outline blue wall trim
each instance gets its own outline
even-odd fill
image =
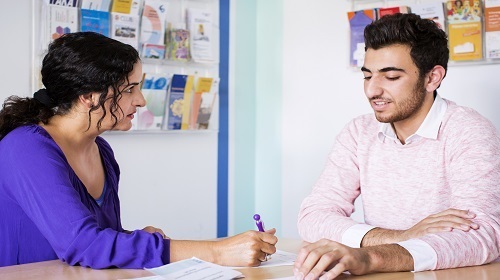
[[[230,9],[229,4],[229,0],[220,0],[219,4],[220,22],[220,51],[219,74],[220,78],[219,91],[219,124],[218,147],[218,155],[217,210],[217,237],[226,237],[228,234],[228,111],[229,107],[228,98],[229,92],[228,88],[229,72],[229,15]]]

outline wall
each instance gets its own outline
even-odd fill
[[[121,169],[120,194],[123,224],[125,228],[136,229],[151,225],[161,228],[170,238],[187,239],[216,238],[216,214],[217,136],[216,132],[194,132],[185,134],[175,133],[153,134],[114,134],[105,136],[112,146]]]
[[[0,76],[2,87],[0,94],[0,100],[3,102],[9,95],[18,95],[25,96],[30,94],[31,76],[30,70],[32,57],[31,48],[32,41],[31,40],[32,21],[31,14],[31,0],[23,0],[17,1],[15,5],[12,5],[7,8],[0,9],[0,29],[3,39],[0,48],[0,60],[2,64],[0,68]]]
[[[232,201],[230,209],[231,233],[236,233],[255,228],[252,216],[259,212],[267,227],[280,229],[281,219],[281,182],[280,170],[281,162],[281,97],[282,85],[281,81],[282,53],[282,1],[257,0],[259,1],[231,1],[233,15],[235,19],[231,27],[234,33],[231,40],[234,45],[229,49],[233,56],[230,72],[233,78],[229,81],[233,86],[230,92],[231,105],[230,148],[231,153],[230,186]]]
[[[250,229],[255,202],[255,142],[256,122],[255,118],[256,98],[256,87],[255,83],[256,77],[256,52],[255,48],[257,35],[256,28],[256,3],[252,1],[230,2],[231,12],[237,13],[234,21],[230,22],[230,29],[234,30],[234,37],[229,40],[234,45],[230,52],[232,56],[230,66],[230,77],[235,80],[230,80],[230,87],[229,98],[230,102],[229,121],[230,127],[229,139],[230,147],[229,152],[231,160],[229,168],[230,172],[229,188],[230,200],[238,203],[230,203],[229,214],[230,212],[229,230],[231,234]]]

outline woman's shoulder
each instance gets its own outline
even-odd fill
[[[65,162],[65,158],[63,153],[47,132],[41,127],[37,125],[23,125],[9,132],[0,142],[0,158],[2,158],[0,168],[15,169],[31,168],[38,165],[39,166],[47,167],[46,163]]]
[[[32,146],[37,146],[43,143],[55,143],[51,137],[47,132],[47,131],[40,126],[36,124],[27,124],[16,128],[7,134],[0,142],[0,146],[6,146],[10,148],[8,149],[13,149],[17,148],[26,149]]]

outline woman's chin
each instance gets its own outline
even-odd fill
[[[127,131],[131,130],[132,126],[133,125],[127,126],[125,126],[121,125],[123,126],[118,126],[112,129],[114,131]]]
[[[119,122],[115,127],[109,129],[109,130],[114,131],[128,131],[132,128],[132,124],[129,120],[128,122],[122,121],[123,122]]]

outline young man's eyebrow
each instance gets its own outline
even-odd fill
[[[407,72],[403,69],[395,67],[385,67],[387,68],[383,68],[378,71],[381,72],[386,72],[395,71],[402,72],[406,73]]]
[[[405,73],[407,72],[403,69],[395,67],[386,67],[381,69],[377,71],[380,72],[384,72],[382,73],[393,71],[403,72]],[[364,72],[372,73],[372,71],[365,67],[361,67],[361,71]]]

